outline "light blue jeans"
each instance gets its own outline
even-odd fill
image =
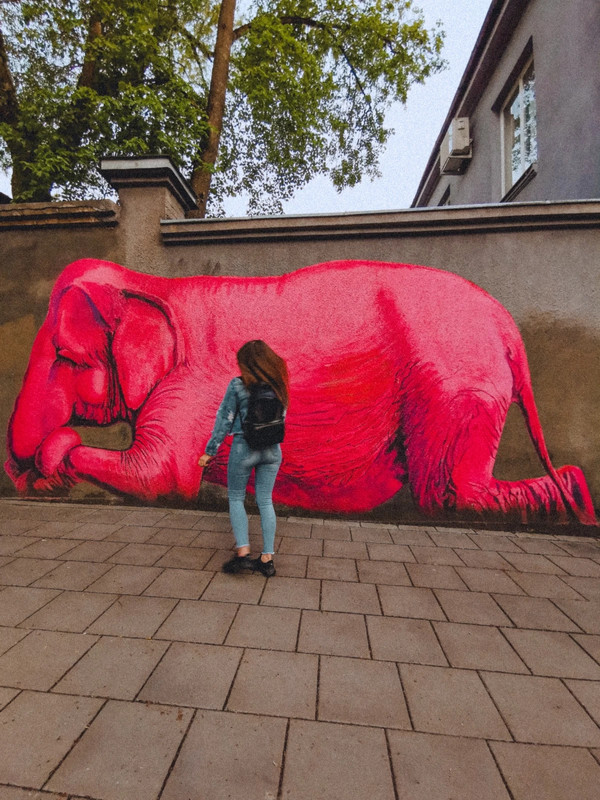
[[[260,514],[263,540],[263,554],[273,554],[276,525],[276,517],[272,501],[272,493],[277,474],[282,460],[281,448],[278,444],[259,451],[251,450],[242,435],[234,435],[229,457],[227,475],[230,518],[237,548],[249,546],[248,527],[248,519],[244,504],[247,487],[253,468],[255,472],[255,495]]]

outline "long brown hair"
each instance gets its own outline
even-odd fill
[[[251,340],[242,346],[237,354],[237,359],[241,372],[242,380],[247,388],[256,383],[263,382],[268,383],[276,393],[283,406],[287,408],[289,401],[289,377],[286,362],[279,356],[262,340]]]

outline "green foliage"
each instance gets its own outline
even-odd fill
[[[190,168],[191,156],[206,133],[205,107],[206,83],[199,69],[188,75],[185,64],[190,57],[189,40],[175,27],[169,4],[142,0],[91,0],[82,3],[71,0],[40,0],[1,7],[2,23],[8,57],[18,97],[18,117],[16,122],[0,118],[1,165],[17,167],[21,181],[14,198],[22,201],[44,199],[52,189],[55,197],[76,198],[89,193],[89,187],[104,189],[97,168],[100,156],[168,153],[179,166]],[[181,11],[195,16],[200,13],[201,3],[177,3]],[[102,24],[102,35],[90,35],[95,20]],[[88,79],[82,82],[85,61],[89,66]]]
[[[250,197],[250,210],[260,213],[278,212],[282,201],[292,196],[294,191],[318,174],[328,175],[338,189],[357,184],[365,176],[376,177],[379,156],[391,132],[385,126],[385,112],[391,103],[405,100],[409,87],[441,68],[441,32],[428,32],[420,15],[412,13],[411,3],[388,0],[257,0],[252,10],[253,23],[235,51],[230,72],[229,117],[236,125],[226,127],[221,145],[221,169],[213,181],[217,195],[234,195],[241,187]]]
[[[12,113],[0,82],[0,165],[14,168],[14,199],[77,198],[89,194],[90,187],[104,191],[96,163],[105,155],[167,154],[188,176],[201,162],[207,134],[206,112],[219,3],[212,0],[45,0],[15,2],[0,3],[0,23],[17,101],[17,114]],[[318,173],[328,175],[338,189],[356,184],[364,176],[376,176],[379,155],[390,133],[384,125],[385,111],[391,103],[405,100],[409,86],[441,68],[441,32],[426,30],[422,17],[409,0],[253,0],[237,10],[240,17],[231,56],[227,101],[219,157],[211,186],[210,211],[218,214],[224,197],[247,192],[252,213],[280,212],[282,202]]]

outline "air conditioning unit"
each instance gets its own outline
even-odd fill
[[[469,129],[469,117],[456,117],[451,122],[440,147],[440,170],[441,174],[461,174],[465,168],[466,164],[472,157],[472,150]]]

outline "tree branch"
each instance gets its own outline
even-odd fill
[[[282,24],[297,25],[303,25],[307,27],[314,27],[324,30],[328,30],[331,26],[328,25],[312,18],[289,15],[285,15],[278,18],[278,19]],[[240,26],[233,31],[233,40],[234,42],[246,35],[251,29],[255,21],[254,20]]]
[[[302,25],[309,27],[317,28],[324,31],[330,35],[333,41],[334,46],[338,49],[348,66],[360,92],[372,111],[372,106],[371,101],[357,72],[350,58],[342,44],[339,42],[335,30],[339,26],[329,23],[324,23],[309,17],[304,17],[292,15],[283,15],[277,19],[283,24],[290,25]],[[234,42],[246,35],[251,29],[255,21],[255,19],[235,29],[233,33],[233,40]]]
[[[187,40],[196,58],[198,65],[202,67],[202,64],[199,53],[207,59],[212,60],[214,57],[214,51],[209,50],[204,44],[195,37],[183,26],[178,26],[178,30]]]
[[[0,29],[0,120],[10,125],[15,125],[19,116],[19,107],[15,84],[9,64],[4,37]]]
[[[359,90],[370,109],[372,113],[373,111],[371,100],[365,89],[361,80],[344,47],[335,41],[335,45],[339,50],[346,62],[355,80]]]
[[[23,165],[27,159],[27,155],[23,141],[18,137],[18,127],[21,115],[18,97],[14,80],[9,64],[4,35],[0,29],[0,120],[11,127],[14,135],[11,140],[6,142],[11,155],[12,169],[11,185],[13,197],[18,197],[27,186],[27,175]]]

